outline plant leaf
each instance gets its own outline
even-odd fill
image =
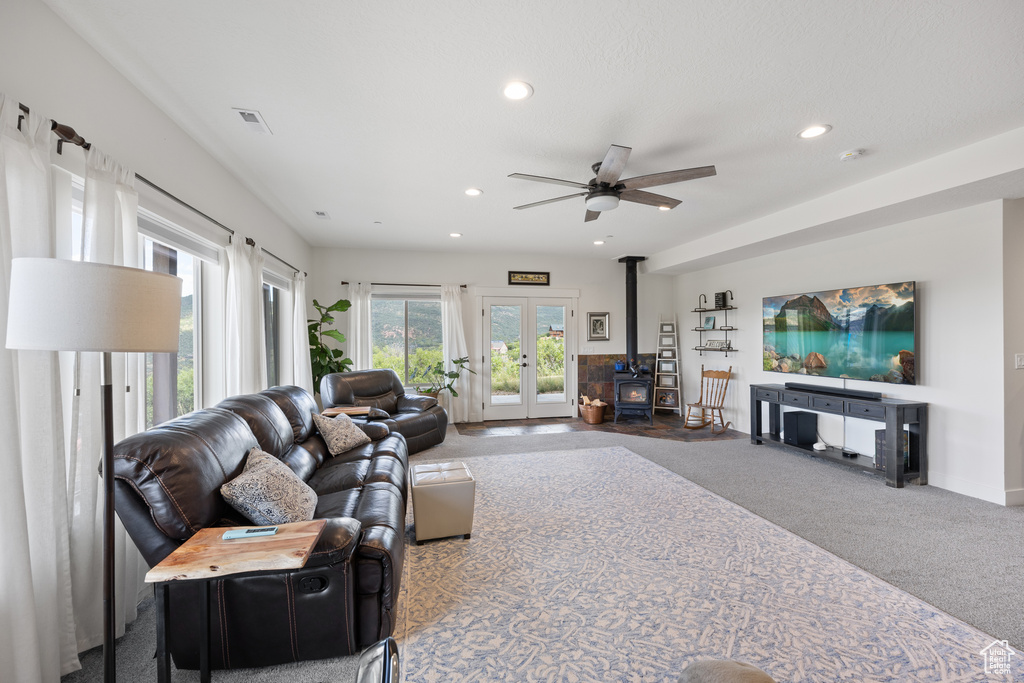
[[[325,336],[330,337],[334,339],[340,343],[345,343],[345,338],[343,334],[336,330],[325,330],[321,333]]]

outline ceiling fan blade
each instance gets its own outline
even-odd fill
[[[619,183],[625,190],[632,190],[686,181],[716,175],[715,165],[699,167],[666,172],[635,177],[624,180]]]
[[[625,190],[620,193],[620,199],[623,200],[652,206],[674,208],[679,205],[682,201],[656,194],[638,190]]]
[[[574,181],[551,178],[533,175],[517,173],[513,173],[508,176],[510,178],[514,178],[534,181],[568,186],[583,189],[589,189],[591,185]]]
[[[586,195],[589,193],[587,192],[578,193],[555,198],[513,207],[513,209],[524,209],[552,203],[568,199]]]
[[[611,186],[615,186],[624,169],[632,148],[612,144],[600,166],[596,179],[598,183],[605,183]]]
[[[585,217],[585,222],[589,222],[595,220],[600,216],[601,212],[587,210]]]

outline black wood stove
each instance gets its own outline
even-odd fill
[[[637,331],[637,272],[636,263],[646,258],[638,256],[625,256],[618,261],[626,264],[626,352],[627,366],[631,368],[632,372],[614,373],[614,423],[620,415],[630,417],[635,416],[648,418],[653,426],[653,379],[649,371],[645,373],[640,372],[637,357],[638,336]]]

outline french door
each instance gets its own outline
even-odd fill
[[[483,333],[482,338],[484,365],[484,420],[569,416],[575,415],[576,374],[574,314],[570,298],[483,297]]]

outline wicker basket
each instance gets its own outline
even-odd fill
[[[601,424],[604,419],[606,405],[595,406],[591,405],[581,405],[580,408],[585,424]]]

